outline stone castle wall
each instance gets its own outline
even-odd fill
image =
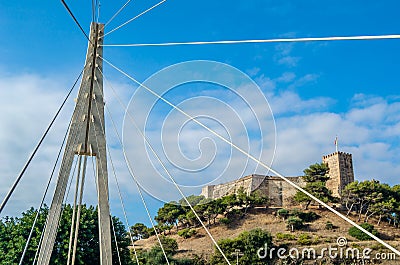
[[[297,193],[297,189],[281,178],[274,176],[267,176],[252,174],[253,175],[246,176],[237,180],[217,185],[211,185],[203,187],[201,195],[205,196],[207,198],[216,199],[230,194],[237,193],[240,188],[243,188],[246,193],[250,194],[257,191],[268,196],[271,206],[283,207],[291,204],[293,196]],[[330,189],[335,197],[340,197],[341,192],[346,185],[354,181],[353,165],[352,160],[352,155],[344,152],[336,152],[323,157],[323,162],[328,164],[330,178],[326,184],[327,188]],[[285,177],[290,181],[301,187],[305,187],[305,183],[301,177]]]
[[[218,185],[212,185],[203,187],[201,195],[205,196],[206,198],[210,198],[214,199],[219,198],[225,196],[229,194],[237,193],[240,188],[243,188],[247,194],[258,191],[262,194],[267,194],[269,198],[271,205],[276,206],[284,206],[290,204],[291,198],[298,190],[285,181],[278,177],[272,176],[266,176],[253,174],[234,181]],[[289,180],[302,187],[305,185],[301,177],[287,177]]]

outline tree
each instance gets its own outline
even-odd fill
[[[168,226],[172,226],[175,225],[178,231],[178,218],[184,211],[181,205],[178,205],[176,202],[172,201],[172,202],[164,204],[164,206],[160,208],[159,209],[155,218],[156,221],[160,224],[164,224]]]
[[[125,230],[125,226],[120,219],[114,216],[112,217],[113,223],[111,224],[114,228],[115,234],[117,241],[119,253],[119,256],[121,260],[121,264],[133,264],[133,262],[130,253],[129,246],[131,246],[131,242],[129,238],[128,232]],[[116,248],[115,237],[112,236],[112,246],[114,246],[112,252],[113,250],[113,263],[115,264],[119,264],[117,249]]]
[[[307,183],[303,189],[310,193],[317,198],[324,202],[334,201],[336,199],[332,195],[332,191],[326,188],[326,182],[329,178],[329,166],[325,163],[318,163],[311,165],[303,171],[305,175],[301,178]],[[312,200],[309,196],[299,190],[294,196],[294,200],[300,203],[305,203],[305,209],[308,209],[309,205],[311,204]]]
[[[195,195],[191,195],[186,197],[186,201],[184,198],[180,199],[177,206],[181,207],[182,210],[179,213],[177,217],[177,221],[181,223],[185,226],[187,227],[194,226],[198,225],[199,223],[197,218],[190,207],[191,206],[195,209],[196,213],[198,213],[200,218],[203,217],[202,215],[205,210],[205,208],[201,206],[201,201],[203,201],[207,199],[202,195],[199,196]],[[188,205],[187,201],[189,202],[190,206]]]
[[[369,217],[375,214],[378,214],[379,216],[377,224],[379,226],[381,222],[383,216],[385,216],[389,219],[391,217],[396,208],[397,203],[395,199],[393,198],[388,198],[383,201],[374,204],[370,207],[371,209],[370,214],[366,216],[365,220],[363,221],[368,222]]]
[[[225,208],[222,202],[222,198],[216,199],[211,199],[207,198],[200,201],[198,205],[195,206],[195,210],[199,210],[199,211],[202,215],[202,217],[206,219],[209,227],[211,224],[211,219],[215,225],[217,216],[224,213],[225,212]]]
[[[176,253],[178,249],[178,244],[176,240],[170,237],[164,236],[160,236],[160,240],[162,245],[163,245],[164,251],[169,254],[176,254]]]
[[[326,203],[327,202],[332,201],[335,199],[332,195],[332,191],[327,188],[325,182],[323,182],[317,181],[319,182],[315,182],[307,183],[304,189],[313,195],[317,198]],[[307,210],[312,201],[312,200],[309,196],[304,193],[300,191],[299,191],[294,195],[294,200],[300,203],[305,203],[305,207],[303,207]]]
[[[398,185],[394,185],[392,188],[393,195],[397,202],[400,202],[400,184],[396,184]]]
[[[269,197],[264,194],[263,194],[258,190],[254,192],[250,195],[253,197],[253,205],[256,206],[265,206],[266,209],[269,205]]]
[[[304,224],[303,225],[303,220],[298,217],[294,216],[290,217],[289,217],[286,222],[287,223],[287,227],[290,228],[291,231],[294,232],[294,230],[300,229],[302,228]]]
[[[238,202],[239,206],[242,208],[244,216],[246,214],[247,210],[252,204],[252,197],[248,195],[245,191],[243,187],[240,187],[237,192],[237,197],[236,195]]]
[[[21,218],[3,218],[0,222],[0,264],[18,264],[25,244],[37,211],[32,208],[22,214]],[[78,240],[78,249],[76,257],[76,264],[100,264],[99,257],[98,227],[97,208],[90,206],[82,205],[81,212],[80,226]],[[63,214],[60,219],[60,223],[51,258],[50,264],[66,264],[67,260],[68,246],[72,212],[72,206],[66,205],[63,210]],[[113,222],[122,264],[131,264],[131,260],[129,250],[129,238],[123,225],[118,218],[113,217]],[[32,264],[34,257],[44,225],[48,208],[46,207],[40,211],[39,219],[26,255],[23,264]],[[112,235],[112,247],[114,264],[118,264],[118,260],[114,238]]]
[[[392,187],[386,184],[383,184],[376,180],[367,180],[362,182],[356,181],[351,183],[346,186],[344,190],[344,196],[342,199],[342,204],[345,205],[348,210],[347,215],[352,211],[357,212],[359,222],[361,218],[364,214],[364,222],[368,222],[371,216],[377,215],[378,217],[377,225],[380,225],[382,220],[388,220],[390,224],[395,223],[398,217],[400,202],[399,200],[400,196],[400,185],[396,185]]]
[[[243,187],[240,187],[237,193],[236,197],[238,202],[236,203],[241,207],[242,207],[244,215],[247,213],[248,209],[253,207],[257,205],[260,205],[267,204],[269,198],[263,195],[258,191],[255,192],[248,195],[245,191]]]
[[[383,201],[384,195],[384,189],[387,187],[383,187],[377,180],[367,180],[362,182],[355,181],[346,186],[344,191],[346,204],[351,203],[351,207],[347,210],[349,214],[355,207],[357,209],[358,217],[358,221],[360,221],[363,213],[365,213],[365,219],[367,217],[373,207],[370,207]]]
[[[286,209],[279,209],[277,212],[277,216],[283,217],[282,218],[284,222],[285,220],[289,215],[289,211]]]
[[[351,227],[348,232],[350,236],[357,238],[359,240],[367,240],[371,239],[371,237],[356,227]],[[360,225],[360,226],[369,232],[376,236],[380,235],[379,234],[377,230],[375,230],[373,225],[366,223],[364,223]]]
[[[304,176],[303,175],[303,180],[308,183],[317,182],[325,182],[330,179],[329,178],[329,169],[328,164],[324,163],[315,163],[317,164],[310,165],[308,169],[303,170]]]
[[[236,194],[232,194],[222,197],[222,202],[221,202],[225,209],[225,217],[227,213],[231,211],[234,207],[239,206],[239,202],[238,202]]]
[[[145,239],[149,237],[149,228],[145,225],[142,223],[136,223],[135,225],[131,226],[130,231],[131,229],[131,233],[135,240]]]
[[[191,195],[186,197],[186,200],[185,199],[183,198],[179,200],[179,203],[181,206],[188,207],[188,205],[186,201],[187,200],[190,204],[192,206],[194,206],[200,203],[200,201],[204,200],[206,198],[202,195],[198,195],[200,196],[195,195]]]

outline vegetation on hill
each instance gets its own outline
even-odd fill
[[[355,227],[351,227],[349,230],[349,235],[359,240],[370,240],[371,238],[371,237]],[[373,235],[378,236],[379,234],[379,233],[375,228],[374,230],[374,226],[368,223],[364,223],[360,225],[360,226],[373,234]]]
[[[239,264],[252,264],[256,265],[261,264],[274,264],[273,261],[276,257],[274,254],[271,258],[268,253],[268,249],[273,247],[272,240],[272,236],[267,232],[263,230],[259,229],[255,229],[250,231],[246,231],[242,233],[237,237],[232,239],[223,239],[217,242],[225,255],[230,255],[228,259],[232,262],[238,258]],[[210,264],[219,265],[225,265],[226,261],[225,260],[219,251],[215,248],[213,256],[211,257]],[[239,256],[237,258],[235,255],[236,251]],[[258,250],[263,249],[262,253]]]
[[[241,187],[236,194],[231,194],[215,200],[205,198],[204,196],[198,196],[192,195],[187,197],[187,199],[199,217],[201,221],[205,223],[208,227],[217,223],[218,219],[225,223],[229,224],[231,220],[239,216],[244,216],[250,208],[257,206],[268,206],[268,198],[257,192],[249,195]],[[173,201],[165,204],[158,211],[155,219],[158,223],[157,227],[161,233],[170,233],[173,226],[175,226],[176,230],[178,231],[180,227],[187,228],[200,226],[200,222],[188,205],[186,201],[182,199],[178,202]]]
[[[386,184],[382,184],[376,180],[367,180],[362,182],[356,181],[347,185],[343,193],[342,200],[343,206],[347,208],[347,216],[352,212],[356,213],[358,217],[357,221],[368,222],[371,217],[374,216],[378,217],[377,225],[379,226],[382,220],[387,221],[390,225],[398,226],[400,219],[400,184],[392,187]]]
[[[193,195],[179,201],[166,203],[159,209],[155,218],[157,224],[155,228],[138,223],[129,228],[134,241],[146,239],[155,235],[155,230],[162,235],[160,239],[170,264],[187,265],[225,264],[225,260],[217,249],[209,249],[206,258],[188,249],[181,253],[181,244],[204,237],[199,220],[189,206],[193,207],[201,221],[210,229],[221,229],[225,231],[240,228],[247,216],[253,216],[258,212],[269,215],[275,225],[279,224],[279,230],[273,233],[260,229],[254,229],[259,225],[250,227],[240,233],[232,234],[226,238],[219,237],[218,243],[231,262],[235,262],[237,256],[240,264],[280,264],[275,257],[264,259],[258,258],[257,251],[266,245],[287,248],[295,244],[302,246],[317,245],[325,242],[334,243],[336,239],[325,235],[332,233],[348,233],[353,240],[370,240],[369,236],[356,228],[348,225],[343,229],[344,224],[325,217],[323,210],[317,210],[306,195],[298,191],[293,199],[304,206],[303,211],[295,208],[279,209],[268,209],[268,198],[259,192],[249,194],[242,188],[234,193],[215,200],[207,199],[203,196]],[[354,220],[360,223],[362,227],[374,234],[379,235],[372,223],[379,227],[383,222],[392,227],[399,227],[400,215],[400,184],[392,187],[374,180],[350,183],[343,191],[341,200],[335,199],[325,185],[330,176],[326,164],[315,164],[304,170],[305,189],[327,203],[341,203],[342,207],[338,209]],[[22,214],[22,217],[6,217],[0,220],[0,264],[18,264],[32,224],[37,211],[32,208]],[[82,211],[76,264],[99,264],[99,257],[97,211],[95,207],[83,205]],[[122,265],[136,264],[136,259],[142,264],[166,264],[165,256],[158,243],[134,251],[127,249],[131,244],[129,235],[118,218],[112,217]],[[66,205],[62,215],[54,249],[51,259],[51,264],[66,264],[72,211],[71,205]],[[32,264],[48,210],[45,206],[41,213],[23,264]],[[118,257],[113,236],[113,259],[115,264],[119,264]],[[325,230],[324,234],[319,230]]]

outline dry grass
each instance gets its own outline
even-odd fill
[[[361,242],[356,239],[349,236],[348,231],[351,225],[326,209],[311,209],[316,213],[322,217],[317,220],[308,224],[303,230],[299,231],[291,232],[287,230],[285,222],[280,218],[274,216],[275,209],[254,209],[241,219],[237,220],[227,227],[219,224],[212,226],[209,230],[216,241],[223,238],[234,238],[244,231],[260,228],[271,233],[275,244],[278,245],[284,243],[290,244],[292,246],[303,247],[298,244],[296,240],[285,240],[281,241],[276,239],[276,233],[282,233],[293,234],[297,239],[300,234],[308,233],[319,242],[313,245],[317,249],[330,245],[335,246],[338,237],[343,237],[347,238],[349,245],[353,247],[358,246],[379,249],[379,244],[374,241],[363,241]],[[178,256],[187,257],[195,254],[208,259],[214,251],[214,247],[211,240],[202,227],[197,228],[197,235],[191,238],[185,239],[177,235],[175,229],[168,235],[177,240],[179,247],[179,251]],[[400,249],[400,230],[389,226],[387,223],[383,223],[379,226],[376,226],[376,220],[372,219],[370,221],[381,234],[382,238],[396,248]],[[157,240],[154,236],[148,239],[137,241],[136,246],[143,249],[148,249],[157,244]],[[332,230],[326,230],[325,225],[327,221],[331,221],[336,228]],[[398,260],[380,264],[400,264]],[[350,216],[351,219],[356,220],[356,216]],[[384,247],[381,249],[386,251]]]

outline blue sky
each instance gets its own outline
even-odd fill
[[[248,74],[258,85],[271,106],[275,118],[277,134],[276,151],[273,167],[285,175],[298,175],[311,163],[319,162],[322,155],[334,151],[333,141],[335,136],[339,136],[340,149],[353,154],[356,178],[361,179],[376,178],[393,185],[399,183],[400,168],[399,164],[400,102],[398,70],[400,65],[399,40],[380,40],[279,44],[248,44],[159,47],[105,47],[104,57],[142,82],[158,71],[173,64],[191,60],[211,60],[228,64]],[[1,163],[0,168],[0,194],[2,198],[21,168],[59,104],[83,66],[87,45],[86,40],[59,1],[2,1],[0,5],[0,130]],[[124,27],[106,36],[105,44],[257,39],[292,37],[308,37],[399,34],[398,1],[224,1],[196,1],[168,0],[163,4]],[[5,211],[9,214],[16,214],[38,203],[59,143],[73,109],[73,101],[71,100],[54,130]],[[148,222],[132,182],[129,178],[116,136],[108,129],[114,160],[120,171],[124,197],[128,206],[130,222]],[[119,92],[124,102],[128,103],[138,86],[105,64],[104,74]],[[105,29],[110,30],[158,2],[135,0]],[[91,1],[67,1],[86,32],[91,20]],[[106,100],[121,131],[124,114],[109,88],[105,87]],[[126,1],[103,1],[101,7],[100,22],[106,22]],[[169,98],[183,98],[192,96],[197,87],[176,91],[169,94]],[[113,213],[121,216],[114,185],[110,182]],[[147,195],[153,214],[160,202]],[[93,202],[93,190],[88,183],[87,202]],[[223,90],[210,87],[210,92]],[[220,98],[226,100],[226,95]]]

